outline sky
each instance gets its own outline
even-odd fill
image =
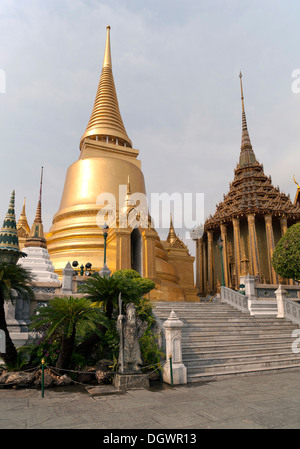
[[[25,196],[27,217],[30,227],[34,218],[38,199],[41,165],[44,169],[42,211],[45,232],[49,230],[53,216],[59,208],[67,168],[78,159],[80,139],[85,130],[92,110],[103,62],[107,25],[111,25],[111,45],[113,72],[121,113],[127,133],[140,154],[147,193],[204,193],[204,217],[214,213],[217,204],[228,191],[239,156],[241,139],[241,107],[239,74],[242,70],[246,113],[249,132],[255,154],[267,175],[271,175],[273,184],[294,199],[296,188],[293,177],[300,183],[299,149],[300,145],[300,94],[293,89],[293,72],[300,68],[299,52],[300,34],[300,3],[292,0],[25,0],[0,0],[0,145],[1,151],[0,178],[1,185],[0,206],[0,220],[4,219],[12,190],[16,191],[16,215],[18,220]],[[175,229],[194,254],[194,242],[184,240],[184,229]],[[161,238],[165,237],[166,230],[160,230]]]

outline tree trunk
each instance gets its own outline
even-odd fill
[[[101,337],[96,333],[94,332],[90,337],[85,340],[76,347],[76,352],[82,355],[85,355],[91,352],[96,344],[97,344],[101,341]],[[104,336],[107,330],[103,325],[99,325],[98,327],[101,331]]]
[[[113,302],[110,300],[107,301],[106,310],[106,315],[109,320],[111,320],[113,312]]]
[[[72,334],[70,337],[63,337],[62,343],[61,350],[59,357],[56,364],[56,368],[63,369],[68,369],[70,365],[72,355],[74,347],[76,330],[74,326]]]
[[[17,362],[17,351],[13,342],[9,334],[9,333],[6,322],[5,315],[4,304],[4,300],[1,296],[0,299],[0,329],[4,331],[5,335],[6,343],[6,348],[5,352],[0,352],[0,355],[4,362],[10,366],[15,366]]]

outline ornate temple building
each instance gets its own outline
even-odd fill
[[[196,240],[196,285],[201,295],[217,291],[218,286],[222,283],[231,288],[239,289],[240,281],[240,276],[248,274],[254,275],[259,283],[278,284],[279,279],[271,264],[272,257],[275,246],[288,227],[300,220],[300,204],[299,185],[294,203],[278,187],[274,187],[270,176],[265,175],[263,165],[259,163],[253,150],[248,130],[244,105],[244,99],[242,81],[242,75],[240,74],[242,109],[242,135],[240,157],[234,173],[234,179],[229,186],[229,191],[218,205],[213,216],[209,216],[204,225],[204,232],[202,237]],[[292,283],[292,280],[279,280],[283,283]]]
[[[137,193],[147,195],[138,150],[134,148],[126,130],[120,113],[112,69],[110,42],[110,27],[107,27],[107,35],[103,66],[93,109],[86,129],[80,140],[80,156],[68,169],[58,212],[54,215],[52,225],[46,236],[48,250],[56,272],[61,277],[64,268],[68,262],[78,261],[79,265],[92,263],[92,269],[98,271],[103,268],[105,260],[111,272],[121,269],[135,269],[143,276],[153,280],[157,285],[151,296],[153,300],[198,300],[197,291],[194,286],[193,259],[189,254],[187,249],[171,229],[167,242],[162,242],[152,224],[151,218],[146,210],[146,224],[131,226],[129,221],[125,226],[121,218],[129,215],[138,205],[131,198]],[[103,194],[109,194],[115,201],[115,218],[107,230],[101,227],[97,218],[104,206],[99,198]],[[120,196],[120,186],[125,189],[124,198]]]

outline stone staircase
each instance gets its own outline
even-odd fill
[[[217,380],[239,375],[250,375],[284,371],[284,370],[295,371],[300,370],[300,354],[292,353],[292,331],[298,327],[287,320],[266,316],[258,316],[254,317],[249,314],[240,312],[229,305],[218,302],[201,302],[197,303],[177,302],[155,302],[153,311],[162,324],[169,316],[172,309],[184,324],[182,331],[182,350],[183,362],[187,368],[188,383],[193,382]]]

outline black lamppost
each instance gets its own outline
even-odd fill
[[[221,286],[225,286],[224,274],[223,259],[223,241],[221,237],[221,235],[218,240],[218,245],[220,250],[221,258],[221,264],[222,278],[222,282]]]
[[[88,263],[86,263],[85,267],[84,267],[83,263],[77,270],[81,270],[80,271],[79,273],[81,277],[82,276],[84,275],[84,268],[86,268],[87,271],[85,273],[88,277],[91,273],[91,269],[92,265],[89,261]],[[73,260],[72,265],[76,270],[76,267],[78,267],[79,264],[78,261],[74,261]]]
[[[104,267],[106,264],[106,242],[108,234],[107,230],[109,229],[109,226],[105,223],[102,227],[104,231],[103,230],[104,244]]]

